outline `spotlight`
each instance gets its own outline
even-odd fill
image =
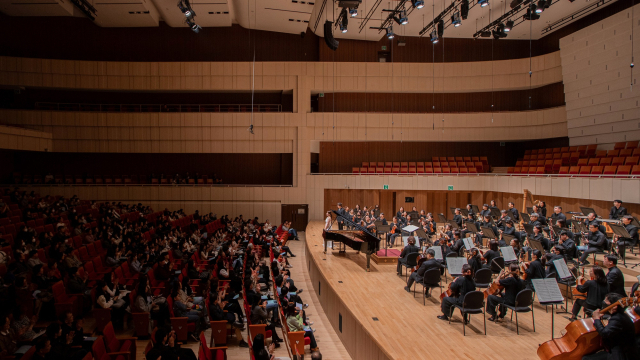
[[[386,35],[389,40],[393,39],[395,35],[393,31],[393,29],[391,25],[389,27],[385,29],[386,31]]]
[[[413,7],[414,7],[418,9],[422,9],[424,6],[424,0],[411,0]]]
[[[180,0],[177,5],[178,7],[188,20],[189,19],[193,19],[194,15],[195,17],[195,12],[188,6],[184,4],[182,0]]]
[[[409,21],[407,16],[406,9],[405,11],[404,9],[399,12],[399,17],[394,16],[393,18],[398,24],[403,25],[407,25]]]
[[[434,29],[431,33],[430,35],[431,41],[434,44],[438,43],[439,40],[438,35],[436,30]]]
[[[505,26],[504,27],[504,31],[507,32],[511,31],[512,28],[514,24],[514,21],[510,20],[508,21],[507,21]]]
[[[479,3],[481,7],[485,7],[489,5],[489,0],[478,0],[478,4]]]
[[[542,13],[544,10],[545,4],[545,0],[541,0],[537,2],[539,3],[538,4],[535,11],[538,14]]]
[[[192,19],[187,19],[186,22],[189,27],[196,33],[199,33],[202,28],[198,25],[193,22]]]
[[[536,20],[540,18],[540,16],[537,12],[537,8],[535,4],[533,3],[532,2],[527,10],[526,14],[523,15],[523,20]]]
[[[454,26],[455,27],[459,27],[461,24],[461,20],[460,13],[456,11],[452,16],[451,18],[451,22]]]
[[[358,12],[357,8],[350,8],[349,11],[350,17],[356,17],[358,14]]]
[[[505,26],[503,23],[500,23],[496,28],[496,29],[492,31],[492,32],[494,39],[498,40],[498,39],[507,37],[507,35],[505,31],[504,32]]]
[[[462,0],[461,6],[460,8],[461,12],[461,16],[463,20],[466,20],[468,18],[469,8],[469,0]]]

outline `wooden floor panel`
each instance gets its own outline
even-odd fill
[[[381,355],[372,354],[375,358],[406,359],[538,359],[536,352],[540,344],[551,339],[551,312],[545,312],[545,307],[538,304],[534,305],[535,327],[534,333],[530,313],[520,315],[520,335],[516,334],[515,315],[513,322],[509,321],[509,312],[503,323],[487,323],[487,336],[484,335],[482,315],[474,315],[466,331],[467,336],[463,336],[463,328],[459,311],[455,313],[451,324],[436,318],[440,313],[439,289],[435,289],[432,298],[428,298],[425,307],[419,289],[415,296],[403,290],[406,278],[397,276],[395,265],[377,265],[371,262],[371,273],[364,272],[365,256],[347,248],[346,256],[330,250],[323,255],[322,234],[323,222],[310,222],[306,232],[306,243],[311,277],[317,294],[319,282],[321,287],[320,301],[329,320],[337,327],[338,311],[342,311],[343,320],[351,313],[356,324],[343,323],[343,332],[338,334],[353,359],[370,359],[367,349],[363,349],[361,344],[367,343],[380,349]],[[559,337],[561,332],[568,323],[568,314],[555,314],[555,336]],[[326,298],[327,286],[337,295]],[[361,325],[362,331],[357,330]]]

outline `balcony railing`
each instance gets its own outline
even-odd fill
[[[247,112],[282,112],[282,104],[248,104],[92,104],[70,103],[36,102],[35,105],[36,110],[70,111],[79,112],[184,112]]]

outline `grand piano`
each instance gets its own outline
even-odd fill
[[[345,226],[352,230],[323,230],[324,248],[324,252],[326,255],[327,247],[327,241],[339,242],[353,249],[357,251],[361,251],[366,254],[367,264],[366,272],[370,272],[370,259],[371,255],[379,250],[381,240],[374,234],[362,226],[353,222],[350,219],[342,217]],[[340,216],[336,211],[332,210],[331,211],[336,217],[332,224],[331,229],[338,228],[336,221]]]

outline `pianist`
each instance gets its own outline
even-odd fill
[[[623,216],[627,215],[627,209],[622,206],[622,201],[620,200],[614,200],[614,205],[611,209],[609,215],[609,219],[618,219],[622,217]]]

